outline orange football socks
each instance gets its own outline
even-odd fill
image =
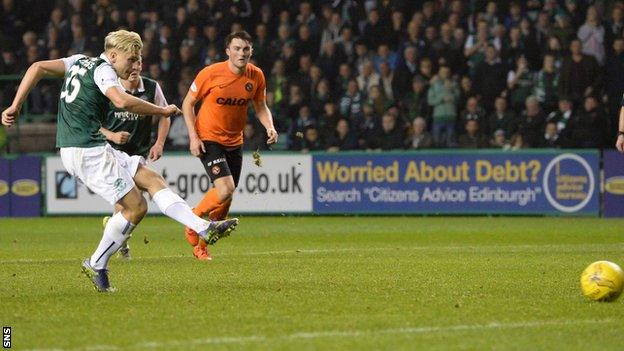
[[[196,215],[202,218],[221,205],[223,204],[220,201],[217,193],[216,188],[211,188],[204,196],[200,202],[194,207],[193,211]]]

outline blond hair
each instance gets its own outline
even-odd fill
[[[105,41],[104,49],[107,51],[114,49],[118,50],[125,53],[140,54],[141,50],[143,46],[142,41],[140,35],[135,32],[128,31],[124,30],[120,30],[111,32],[106,36]]]

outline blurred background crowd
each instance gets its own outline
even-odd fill
[[[78,53],[96,56],[102,51],[105,34],[120,28],[136,31],[143,37],[143,74],[159,81],[169,102],[180,105],[195,75],[205,66],[225,59],[223,39],[232,31],[245,29],[253,36],[253,62],[264,71],[267,81],[267,100],[282,140],[278,148],[300,151],[381,150],[435,148],[496,148],[511,149],[543,147],[602,148],[613,146],[624,85],[624,1],[554,0],[503,1],[457,0],[414,1],[406,0],[333,0],[317,1],[295,0],[143,0],[125,1],[103,0],[2,0],[0,11],[0,75],[21,75],[33,61],[58,58]],[[55,114],[61,80],[46,80],[30,93],[28,103],[30,114]],[[188,140],[183,117],[174,117],[166,149],[187,150]],[[263,130],[251,113],[245,132],[245,149],[265,148]],[[0,106],[9,106],[18,81],[0,79]]]

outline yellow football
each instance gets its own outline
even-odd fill
[[[612,301],[618,298],[622,292],[624,285],[624,273],[618,265],[612,262],[606,261],[598,261],[589,265],[582,273],[580,281],[583,295],[588,299],[594,301]]]

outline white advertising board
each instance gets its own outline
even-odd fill
[[[243,169],[235,195],[231,211],[235,213],[303,213],[312,211],[312,159],[310,155],[273,155],[265,153],[262,157],[262,164],[260,168],[253,163],[251,155],[246,153],[243,158]],[[59,156],[46,157],[45,167],[46,181],[46,213],[51,214],[106,214],[111,212],[112,206],[97,195],[91,192],[82,184],[66,173]],[[212,185],[199,160],[191,156],[165,156],[149,166],[162,174],[171,189],[188,202],[191,207],[198,203],[206,192]],[[150,214],[160,212],[154,203],[148,201]]]

